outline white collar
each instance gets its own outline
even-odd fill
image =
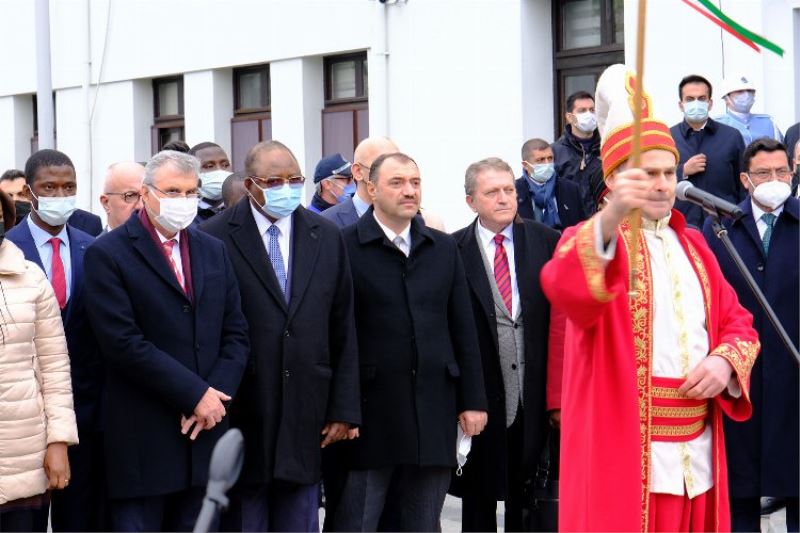
[[[64,245],[69,246],[69,237],[67,231],[67,224],[64,224],[61,231],[56,236],[52,235],[40,227],[32,220],[32,216],[28,215],[26,221],[33,239],[37,247],[41,247],[48,243],[53,238],[59,238]]]
[[[483,225],[479,218],[477,226],[480,239],[484,247],[488,246],[493,241],[496,234],[483,226]],[[500,233],[511,243],[513,243],[513,223],[506,226]]]
[[[279,231],[279,236],[289,235],[291,228],[291,223],[292,215],[276,219],[274,223],[267,218],[263,213],[254,206],[252,200],[248,199],[250,208],[258,229],[260,235],[264,235],[267,231],[269,227],[273,225],[277,227]]]
[[[753,213],[753,218],[757,223],[766,212],[755,203],[752,198],[750,199]],[[775,215],[777,219],[783,210],[785,202],[771,212],[771,214]]]
[[[393,242],[396,237],[400,237],[405,243],[410,245],[410,231],[411,221],[409,221],[407,225],[400,233],[396,233],[388,227],[383,224],[379,219],[373,210],[373,216],[375,220],[384,232],[389,240]]]

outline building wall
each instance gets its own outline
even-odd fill
[[[97,200],[108,164],[125,159],[143,161],[149,157],[153,113],[152,78],[183,73],[186,138],[190,144],[212,139],[229,150],[233,67],[270,62],[273,137],[294,149],[306,175],[310,177],[321,152],[321,113],[324,103],[322,56],[367,49],[369,61],[370,134],[390,136],[419,162],[423,178],[423,205],[442,216],[451,231],[468,222],[472,215],[463,202],[463,172],[470,162],[492,155],[503,157],[519,172],[519,147],[525,139],[536,136],[549,139],[553,130],[553,90],[551,1],[540,0],[411,0],[387,6],[373,0],[51,0],[52,73],[57,102],[58,147],[73,157],[79,177],[79,204],[102,214]],[[727,71],[740,70],[753,77],[759,90],[754,111],[772,113],[784,130],[798,118],[796,33],[800,0],[726,0],[725,10],[786,48],[785,58],[756,54],[714,27],[677,0],[650,1],[646,81],[658,111],[671,124],[681,119],[677,106],[677,82],[690,71],[707,75],[716,86]],[[30,98],[36,87],[33,1],[0,0],[9,46],[0,48],[4,76],[0,77],[0,168],[21,167],[29,154],[33,120]],[[625,0],[626,62],[634,64],[636,1]],[[724,109],[721,100],[715,98],[715,112]]]

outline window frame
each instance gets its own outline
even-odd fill
[[[368,102],[368,81],[365,86],[364,79],[364,65],[368,63],[367,51],[361,51],[352,53],[328,56],[323,58],[324,72],[325,100],[325,107],[358,103],[364,103]],[[356,96],[347,98],[338,98],[336,99],[332,97],[333,91],[332,67],[334,64],[350,62],[352,61],[355,63],[355,74]],[[367,71],[367,80],[369,75]]]
[[[161,123],[180,120],[184,121],[184,95],[183,74],[174,76],[155,78],[152,80],[153,92],[154,110],[153,115],[154,119],[154,123]],[[174,115],[160,115],[159,85],[172,83],[177,81],[178,93],[178,114]]]
[[[233,80],[234,102],[233,117],[239,117],[244,116],[252,118],[272,118],[270,117],[256,117],[256,115],[269,115],[271,112],[271,81],[269,64],[262,64],[243,67],[238,67],[233,69]],[[262,80],[262,86],[267,88],[266,98],[268,102],[266,106],[251,108],[244,108],[240,107],[240,76],[244,74],[249,74],[252,73],[257,73],[261,74]]]

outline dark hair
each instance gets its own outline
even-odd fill
[[[679,100],[683,99],[682,90],[685,85],[692,83],[701,83],[706,85],[708,89],[708,96],[710,100],[712,96],[712,85],[707,79],[699,75],[693,74],[684,77],[679,84]]]
[[[188,150],[189,155],[196,155],[198,151],[208,148],[212,148],[213,147],[218,148],[222,150],[221,146],[215,143],[211,142],[202,142],[195,145]]]
[[[742,168],[744,172],[750,171],[749,170],[750,161],[760,152],[766,152],[770,153],[780,151],[784,153],[787,158],[787,162],[789,162],[789,157],[788,152],[784,144],[771,138],[766,137],[762,137],[750,143],[744,150],[742,158]]]
[[[189,153],[190,149],[189,145],[183,140],[175,140],[169,142],[162,147],[161,150],[169,150],[176,151],[184,153]]]
[[[384,154],[374,160],[370,168],[369,177],[369,181],[377,184],[380,168],[384,162],[390,159],[395,159],[402,163],[412,163],[418,167],[418,166],[415,160],[406,154],[399,152],[392,153]]]
[[[224,204],[226,208],[230,207],[233,205],[245,194],[243,185],[245,178],[244,172],[234,172],[225,179],[222,185],[221,192]]]
[[[26,182],[29,186],[33,185],[37,173],[41,168],[51,166],[69,166],[74,172],[75,168],[73,163],[67,155],[59,151],[50,149],[42,149],[31,155],[26,162],[24,174],[26,178]]]
[[[14,227],[15,223],[15,208],[14,203],[6,192],[0,191],[0,208],[2,209],[3,223],[6,232]]]
[[[284,144],[275,140],[258,142],[256,145],[251,148],[246,157],[245,162],[245,176],[254,175],[254,172],[252,167],[258,154],[262,151],[284,150],[299,164],[299,163],[291,150]]]
[[[586,91],[578,91],[570,95],[569,95],[566,101],[566,111],[572,113],[574,108],[575,102],[580,99],[591,99],[594,103],[594,96]]]
[[[523,160],[527,160],[527,156],[534,150],[543,150],[548,148],[552,145],[546,141],[542,139],[538,138],[534,138],[525,142],[522,147],[521,152],[521,157]]]
[[[25,174],[22,170],[14,169],[9,169],[3,173],[0,177],[0,181],[8,181],[17,179],[21,178],[25,178]]]

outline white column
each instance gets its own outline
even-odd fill
[[[77,191],[77,206],[82,209],[91,209],[92,198],[95,193],[89,159],[90,155],[87,149],[89,141],[86,125],[88,119],[85,115],[86,109],[84,98],[86,94],[82,87],[56,90],[56,148],[70,157],[75,167],[78,186]]]
[[[293,151],[307,180],[307,190],[309,197],[313,189],[313,172],[321,156],[322,148],[322,128],[321,113],[324,103],[323,61],[321,57],[310,57],[271,62],[270,67],[272,115],[272,131],[273,139],[284,143]]]
[[[214,142],[218,144],[229,154],[231,146],[231,133],[230,122],[233,112],[233,92],[232,69],[222,69],[220,70],[209,70],[184,74],[184,107],[186,142],[191,146],[203,142]]]
[[[24,169],[25,162],[30,155],[31,138],[33,134],[33,111],[32,98],[30,94],[0,97],[0,172],[13,168]]]

